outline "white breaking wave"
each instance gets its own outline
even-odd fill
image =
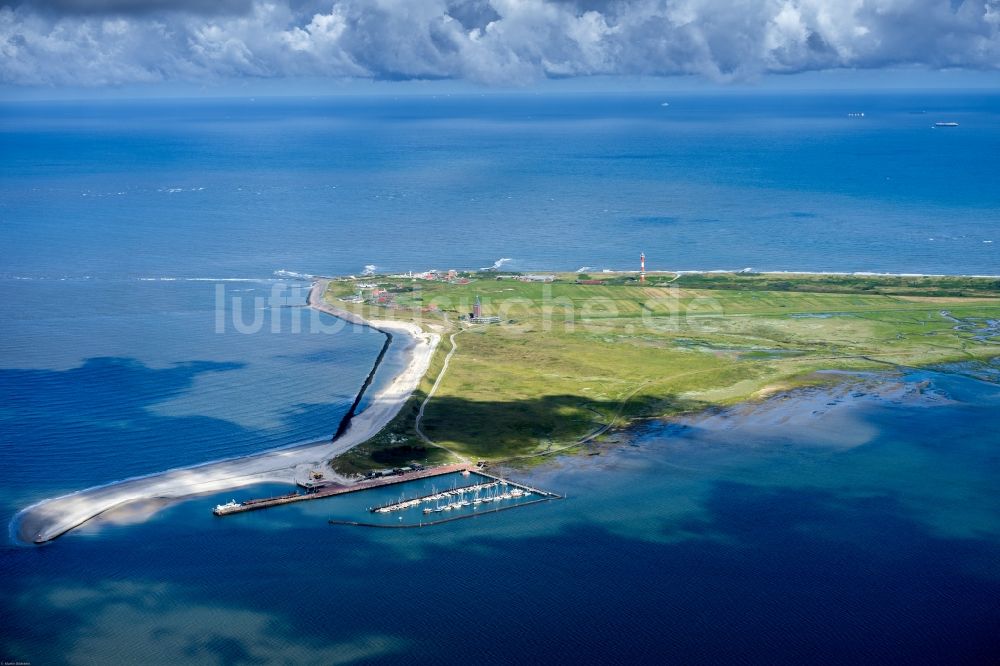
[[[281,277],[305,280],[312,280],[315,276],[308,274],[285,270],[284,269],[274,271],[273,275],[277,277]]]
[[[224,278],[220,277],[138,277],[137,281],[152,281],[156,282],[160,281],[169,282],[177,281],[190,282],[211,282],[248,283],[268,283],[278,281],[273,278],[235,277]]]
[[[484,271],[495,271],[499,270],[506,264],[514,260],[511,258],[501,258],[495,261],[493,265],[489,267],[480,268],[479,270]]]
[[[43,276],[45,275],[32,276],[14,275],[4,274],[0,276],[0,280],[31,281],[86,281],[96,279],[92,276],[87,275],[81,276]]]
[[[203,278],[184,278],[184,281],[203,282],[239,282],[266,283],[274,281],[272,278],[252,278],[248,277],[232,278],[216,278],[207,277]]]
[[[168,188],[159,188],[155,191],[163,193],[175,193],[188,191],[193,192],[197,192],[204,191],[205,187],[193,187],[189,188],[175,187],[170,187]],[[126,194],[123,192],[118,192],[118,194]]]
[[[370,265],[365,265],[364,269],[361,275],[366,276],[372,275],[376,273],[377,266],[373,264],[368,264]]]

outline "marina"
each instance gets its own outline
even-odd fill
[[[329,525],[398,529],[404,529],[428,527],[466,519],[475,518],[490,514],[497,513],[526,506],[546,502],[560,497],[553,496],[551,497],[543,497],[525,502],[492,508],[487,510],[475,512],[468,512],[439,519],[414,523],[379,523],[343,520],[328,520]]]
[[[368,512],[377,516],[396,515],[401,522],[405,511],[414,510],[433,520],[391,526],[396,527],[425,526],[521,506],[554,499],[562,499],[561,495],[529,486],[485,472],[482,468],[462,463],[401,472],[388,476],[367,479],[350,485],[335,483],[309,488],[304,492],[295,492],[270,497],[249,499],[238,502],[234,500],[216,506],[212,512],[218,517],[304,501],[318,499],[454,474],[465,476],[477,475],[480,481],[462,486],[455,485],[442,491],[432,487],[432,492],[412,497],[401,496],[397,499],[368,507]],[[352,521],[329,521],[333,524],[353,524],[361,526],[369,524]],[[388,526],[384,524],[371,523],[376,526]],[[440,515],[450,517],[432,519]]]
[[[470,485],[409,499],[405,499],[370,508],[370,512],[383,514],[418,507],[424,504],[434,504],[422,508],[423,515],[452,511],[468,507],[478,508],[481,504],[490,504],[507,500],[527,498],[532,496],[532,492],[505,481],[495,481]]]
[[[440,502],[458,498],[457,504],[461,502],[467,492],[474,493],[478,496],[480,492],[484,492],[496,486],[496,481],[486,484],[480,483],[459,487],[453,487],[447,490],[439,492],[435,490],[430,494],[407,499],[401,497],[397,500],[369,508],[370,513],[387,513],[417,507],[424,503],[435,502],[436,508],[426,507],[425,513],[435,512],[444,510]]]

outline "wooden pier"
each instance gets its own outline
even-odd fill
[[[218,506],[212,512],[217,516],[221,516],[263,509],[296,502],[318,499],[375,488],[388,486],[411,481],[465,471],[495,478],[466,463],[455,464],[417,470],[391,476],[370,479],[347,485],[332,483],[320,487],[313,491],[299,494],[293,493],[276,497],[249,500],[239,503]]]

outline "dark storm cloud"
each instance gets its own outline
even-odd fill
[[[35,0],[0,6],[0,81],[13,84],[100,85],[169,80],[191,81],[233,77],[341,76],[392,79],[421,78],[458,78],[488,83],[515,84],[546,78],[592,75],[654,75],[693,74],[716,80],[746,80],[765,74],[836,68],[875,68],[900,65],[1000,69],[1000,0],[572,0],[223,0],[212,3],[189,0]]]

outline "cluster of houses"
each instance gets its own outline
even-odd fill
[[[462,276],[454,268],[447,271],[441,271],[434,269],[426,271],[418,273],[411,272],[404,274],[392,276],[392,277],[448,282],[454,284],[467,284],[470,282],[469,278]]]
[[[418,279],[434,281],[445,281],[454,284],[464,285],[470,283],[470,279],[459,274],[459,272],[453,269],[446,271],[440,271],[432,269],[421,273],[408,273],[404,275],[392,276],[396,277]],[[525,282],[533,282],[550,283],[556,281],[556,276],[552,274],[497,274],[495,280],[513,280]]]
[[[363,303],[367,302],[392,308],[395,304],[394,294],[387,289],[371,283],[360,282],[355,285],[357,289],[356,293],[349,296],[341,297],[341,301],[352,303]]]
[[[393,476],[399,476],[412,471],[420,471],[425,469],[425,466],[415,462],[411,462],[409,466],[398,467],[389,469],[375,470],[369,471],[364,474],[364,479],[374,479]]]
[[[353,295],[341,297],[341,301],[351,303],[367,303],[389,308],[401,307],[395,301],[395,293],[401,290],[398,288],[391,291],[372,282],[359,282],[355,284],[357,290]],[[389,276],[399,279],[441,281],[459,285],[469,284],[471,280],[454,269],[446,271],[440,271],[432,269],[421,273],[409,272],[405,274]],[[477,294],[473,307],[473,311],[461,316],[461,320],[474,324],[498,324],[501,320],[499,316],[483,315],[481,301]],[[556,276],[552,274],[504,274],[496,276],[496,280],[512,280],[536,283],[550,283],[556,281]],[[425,311],[438,310],[437,305],[431,304],[420,309]]]
[[[495,280],[502,280],[506,279],[524,282],[533,282],[550,283],[556,281],[556,276],[551,274],[512,274],[510,275],[498,275]]]
[[[388,307],[396,307],[395,295],[386,288],[375,286],[364,286],[359,284],[357,292],[353,295],[341,298],[342,301],[353,303],[368,303]],[[364,292],[369,291],[367,295]]]

